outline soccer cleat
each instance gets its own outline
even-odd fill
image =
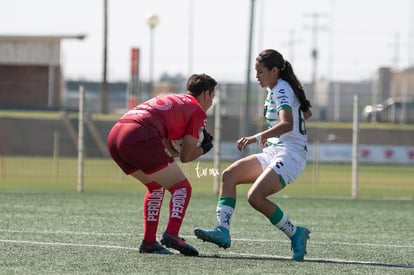
[[[293,255],[292,259],[296,261],[303,261],[304,257],[307,252],[306,250],[307,240],[309,239],[309,235],[310,231],[306,228],[302,227],[297,227],[295,234],[291,237],[291,248],[293,251]]]
[[[201,240],[216,244],[220,247],[224,248],[225,249],[230,247],[231,245],[231,240],[229,232],[229,230],[223,227],[216,227],[215,229],[211,230],[205,230],[198,228],[194,229],[194,234]]]
[[[161,243],[167,247],[172,248],[177,250],[182,254],[186,256],[198,256],[199,252],[193,247],[185,242],[185,239],[178,237],[180,236],[175,236],[170,234],[166,232],[164,232],[162,238]]]
[[[174,254],[169,250],[167,249],[162,246],[156,241],[152,243],[149,243],[143,240],[141,244],[139,249],[139,253],[144,253],[163,254]]]

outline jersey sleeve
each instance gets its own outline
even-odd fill
[[[294,94],[292,88],[288,85],[283,85],[276,91],[275,95],[275,99],[277,112],[278,112],[283,109],[292,109],[294,97]]]
[[[191,135],[196,138],[198,139],[199,137],[199,132],[205,128],[207,120],[207,117],[205,113],[200,109],[200,110],[195,111],[184,132],[184,135]]]

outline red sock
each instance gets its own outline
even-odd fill
[[[160,213],[165,191],[163,187],[154,181],[147,184],[146,183],[147,191],[145,195],[143,204],[144,224],[144,241],[151,243],[155,242]]]
[[[186,179],[174,185],[169,191],[171,193],[170,208],[170,214],[166,232],[173,235],[178,235],[185,215],[186,210],[188,206],[191,196],[192,188],[188,180]]]

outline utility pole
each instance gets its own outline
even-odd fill
[[[249,29],[248,52],[247,59],[246,82],[246,87],[244,115],[241,118],[240,136],[247,136],[249,131],[250,119],[250,95],[251,89],[250,80],[251,66],[252,62],[251,58],[252,54],[253,30],[254,20],[255,0],[251,0],[250,15]],[[246,149],[240,153],[243,157],[247,154]]]
[[[393,62],[394,64],[394,70],[398,70],[399,69],[399,65],[400,45],[400,35],[398,32],[394,34],[394,44],[393,42],[394,54]]]
[[[315,101],[317,88],[317,67],[319,55],[318,50],[318,36],[320,29],[321,31],[321,27],[318,23],[318,19],[322,16],[328,16],[325,14],[316,13],[313,13],[309,14],[305,14],[305,16],[312,17],[312,24],[311,28],[312,36],[312,47],[311,51],[312,65],[312,90],[310,94],[309,95],[309,99],[311,102]]]
[[[409,36],[408,57],[408,62],[409,62],[407,67],[411,67],[414,66],[413,50],[414,46],[414,3],[413,1],[409,1],[409,23],[408,32]]]
[[[188,0],[189,7],[188,18],[188,69],[187,67],[188,73],[187,71],[189,77],[193,72],[193,62],[194,42],[194,1],[192,0]]]
[[[291,29],[289,32],[289,36],[287,41],[281,45],[283,46],[287,46],[288,50],[288,61],[293,64],[294,63],[295,49],[294,49],[296,45],[297,44],[301,43],[304,40],[300,39],[296,39],[295,36],[295,30]]]
[[[154,96],[153,78],[154,64],[154,31],[155,27],[159,24],[159,17],[155,14],[148,14],[146,20],[147,25],[150,29],[150,59],[149,66],[150,64],[149,71],[149,91],[150,91],[149,95],[150,97]]]
[[[107,113],[108,111],[107,93],[108,93],[107,89],[108,85],[107,80],[107,55],[108,33],[108,0],[104,0],[104,41],[103,46],[104,44],[103,53],[103,66],[102,81],[100,98],[99,111],[101,113]]]

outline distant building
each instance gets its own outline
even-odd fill
[[[85,93],[85,110],[90,113],[94,113],[98,112],[99,106],[99,100],[101,88],[101,82],[93,81],[88,81],[66,80],[62,95],[62,103],[61,108],[65,110],[78,110],[79,98],[79,87],[83,86]],[[107,91],[108,101],[108,109],[110,113],[121,113],[126,111],[128,107],[127,100],[127,93],[130,83],[121,81],[119,82],[114,82],[108,83]],[[174,83],[162,82],[153,82],[153,94],[149,95],[149,82],[140,82],[139,85],[136,97],[136,104],[140,103],[156,95],[168,93],[185,93],[185,90],[182,91],[178,90],[178,85]]]
[[[397,97],[414,98],[414,67],[412,67],[407,69],[393,73],[393,76],[391,84],[391,96],[393,97]]]
[[[83,86],[85,93],[84,107],[86,112],[91,113],[97,113],[99,109],[99,99],[102,85],[101,82],[93,81],[87,81],[67,80],[63,89],[61,109],[69,111],[77,111],[79,104],[79,92],[80,86]],[[120,113],[126,111],[127,101],[128,82],[112,82],[108,84],[107,90],[108,102],[108,110],[112,113]]]
[[[353,117],[353,99],[354,95],[358,95],[359,99],[359,106],[364,106],[371,103],[373,88],[373,81],[348,82],[338,81],[320,81],[318,84],[318,89],[315,95],[313,103],[311,102],[313,106],[312,111],[312,120],[333,121],[352,121]]]
[[[65,35],[45,36],[0,36],[0,106],[14,108],[59,108],[61,104],[61,97],[64,84],[64,77],[62,73],[60,58],[61,49],[60,45],[62,39],[83,39],[84,35],[74,36]]]
[[[358,94],[359,100],[359,109],[362,110],[367,105],[375,105],[383,102],[390,98],[403,97],[414,98],[414,68],[411,68],[396,72],[387,67],[381,67],[373,80],[359,81],[360,82],[320,81],[317,84],[317,89],[312,103],[313,107],[313,120],[334,121],[351,121],[353,114],[353,96]]]

